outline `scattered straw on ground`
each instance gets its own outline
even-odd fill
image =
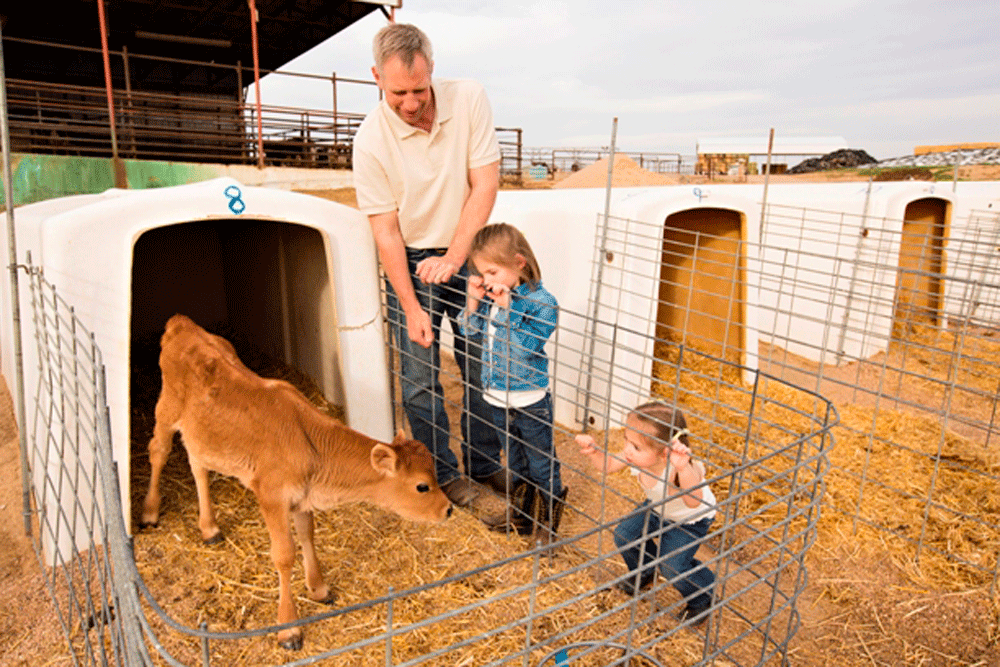
[[[939,417],[883,408],[840,405],[841,424],[831,429],[836,444],[829,452],[832,469],[826,474],[824,504],[837,510],[824,512],[818,538],[839,540],[841,533],[829,529],[846,521],[854,529],[869,521],[868,530],[857,530],[858,540],[875,540],[896,551],[900,563],[908,559],[919,542],[925,547],[920,558],[923,583],[952,590],[988,585],[1000,548],[1000,499],[996,491],[996,478],[1000,471],[1000,454],[942,427]],[[740,451],[752,399],[738,379],[736,369],[692,354],[686,356],[679,383],[684,389],[677,402],[698,415],[710,415],[712,423],[700,425],[707,439],[730,451]],[[772,381],[760,393],[775,399],[774,405],[793,407],[775,418],[757,414],[756,420],[780,424],[789,433],[805,433],[818,427],[809,417],[820,407],[813,396]],[[910,348],[908,363],[920,367],[925,381],[940,390],[941,382],[933,383],[930,373],[953,372],[948,359],[955,334],[944,334],[933,339],[925,332],[919,344]],[[662,364],[654,368],[654,375],[662,380],[663,396],[672,400],[677,346],[663,344],[657,354]],[[979,344],[979,360],[992,368],[1000,367],[1000,345]],[[761,454],[758,443],[788,440],[779,432],[768,434],[767,427],[751,441],[750,460]],[[995,385],[996,378],[983,378],[985,388]],[[957,372],[976,373],[974,364]],[[915,391],[912,378],[907,378],[910,392]]]
[[[535,579],[533,558],[525,555],[530,545],[525,538],[490,532],[476,516],[487,510],[485,504],[457,512],[449,521],[438,525],[417,524],[367,504],[349,504],[316,514],[316,539],[327,579],[338,596],[332,610],[357,605],[356,610],[306,626],[306,656],[363,641],[386,628],[388,608],[371,600],[436,582],[482,568],[480,572],[393,601],[393,628],[404,628],[440,614],[455,614],[425,627],[398,632],[392,643],[393,662],[404,662],[468,640],[461,664],[480,665],[515,654],[525,648],[525,627],[500,628],[536,615],[531,627],[532,642],[542,641],[604,614],[601,623],[571,632],[560,644],[583,641],[604,642],[625,632],[633,619],[625,597],[616,591],[600,591],[600,582],[625,573],[616,558],[611,572],[595,566],[579,567],[594,558],[587,546],[561,549],[556,557],[539,559],[537,579],[544,582],[533,593],[525,586]],[[212,474],[211,490],[218,521],[226,538],[221,545],[203,546],[198,529],[196,495],[183,448],[176,446],[163,473],[160,525],[135,534],[135,560],[154,597],[174,621],[193,629],[206,621],[210,630],[224,632],[256,629],[274,624],[276,615],[277,576],[269,554],[269,538],[252,493],[232,479]],[[278,648],[273,635],[212,643],[212,664],[281,663],[296,657]],[[134,414],[132,485],[135,517],[148,483],[147,443],[152,421]],[[201,644],[174,631],[149,610],[148,615],[160,641],[184,664],[200,661]],[[244,361],[262,375],[290,380],[324,409],[332,409],[305,377],[262,356],[244,355]],[[701,636],[681,631],[654,647],[658,658],[683,656],[687,664],[701,655]],[[324,613],[332,608],[305,598],[301,562],[296,563],[292,577],[301,618]],[[337,658],[338,664],[384,665],[385,645],[381,643]],[[147,390],[133,392],[134,410],[151,414],[155,393],[156,377],[135,380]],[[677,623],[668,617],[636,628],[631,640],[647,643]],[[569,533],[589,528],[580,515],[568,511],[562,524]],[[676,594],[668,587],[656,595],[661,604],[677,604]],[[455,665],[455,653],[450,652],[424,665]],[[580,664],[607,664],[605,650]],[[583,502],[585,488],[574,478],[569,483]],[[548,652],[536,648],[531,659],[533,665]]]
[[[818,525],[814,559],[834,559],[834,568],[892,564],[893,585],[880,593],[866,588],[868,572],[844,577],[822,576],[816,602],[841,606],[853,617],[825,617],[801,630],[813,636],[801,656],[821,646],[843,664],[856,664],[860,643],[845,641],[846,636],[862,637],[872,655],[891,656],[903,645],[910,656],[926,656],[936,645],[910,635],[922,608],[911,599],[916,586],[971,595],[967,599],[935,594],[927,605],[952,616],[964,614],[963,601],[982,608],[983,573],[996,567],[998,509],[989,474],[995,474],[997,461],[929,419],[922,420],[885,410],[841,406],[842,425],[833,428],[838,442],[830,454],[834,467],[826,474],[826,503],[842,511],[824,511]],[[484,506],[458,512],[448,523],[432,526],[410,523],[374,507],[356,503],[316,515],[317,539],[327,578],[339,596],[334,609],[357,605],[359,609],[306,627],[307,654],[363,641],[386,628],[387,606],[369,602],[397,592],[481,568],[479,573],[395,601],[392,627],[401,628],[438,615],[455,612],[451,618],[398,634],[393,643],[394,661],[405,661],[469,640],[465,665],[486,663],[523,650],[525,628],[498,629],[541,610],[532,627],[532,641],[541,641],[603,614],[601,623],[572,633],[560,642],[607,640],[627,628],[631,619],[619,593],[599,591],[601,582],[623,574],[618,559],[572,572],[574,567],[591,560],[608,534],[539,562],[541,584],[534,597],[519,588],[533,580],[525,539],[488,532],[478,518]],[[182,448],[177,448],[164,473],[161,526],[135,535],[136,560],[157,601],[181,624],[194,628],[204,621],[216,632],[271,626],[276,614],[276,576],[269,554],[269,541],[252,494],[233,480],[213,475],[213,495],[227,542],[213,547],[202,546],[196,523],[196,497]],[[678,402],[692,414],[695,433],[732,452],[741,451],[751,397],[733,368],[689,353],[678,376],[668,345],[657,351],[660,392],[679,390]],[[746,457],[754,459],[795,434],[815,430],[822,421],[822,401],[773,381],[760,387],[756,416],[760,422]],[[587,516],[570,511],[564,520],[566,534],[583,531],[600,511],[616,516],[625,511],[633,480],[620,476],[608,479],[608,494],[571,471],[566,473],[574,505],[587,509]],[[290,659],[271,636],[212,644],[212,660],[221,664],[285,662]],[[692,633],[680,633],[657,645],[653,654],[670,664],[695,662],[700,654],[700,638]],[[133,414],[136,431],[132,487],[138,504],[146,486],[145,446],[152,423]],[[301,374],[259,358],[246,360],[261,373],[290,380],[323,408],[335,412]],[[153,626],[174,655],[189,664],[200,660],[200,645],[152,619]],[[928,513],[919,568],[912,558],[914,531],[923,524],[928,485],[933,477],[939,490]],[[301,616],[322,614],[331,608],[306,599],[300,565],[292,573]],[[337,659],[344,664],[383,664],[385,648],[382,643]],[[852,520],[862,471],[867,471],[862,515],[893,534]],[[967,631],[990,635],[1000,606],[987,600],[992,610]],[[754,519],[763,525],[784,520],[788,510],[772,507]],[[560,458],[571,462],[574,447],[565,432],[556,436]],[[634,638],[649,640],[665,631],[664,620],[639,629]],[[970,655],[987,655],[984,643],[958,637]],[[913,495],[904,500],[878,483],[883,472],[886,482]],[[749,474],[774,474],[781,466],[780,458]],[[153,403],[141,408],[143,392],[133,387],[133,404],[151,415]],[[747,511],[765,505],[768,497],[748,497]],[[673,604],[675,596],[669,589],[657,594],[661,605]],[[455,665],[452,653],[422,664]],[[143,382],[147,402],[158,390],[154,380]],[[883,631],[873,632],[866,613],[882,619]],[[620,444],[620,429],[608,433],[613,449]],[[873,427],[881,439],[859,436]],[[555,610],[563,601],[577,598],[577,604]],[[903,481],[889,472],[907,470]],[[736,462],[711,461],[720,468]],[[730,491],[721,483],[720,499]],[[607,664],[595,655],[593,665]]]

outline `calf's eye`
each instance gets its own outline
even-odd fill
[[[416,488],[419,493],[424,493],[429,492],[430,488],[428,484],[426,484],[420,483],[422,484],[418,484]]]

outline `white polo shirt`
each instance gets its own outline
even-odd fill
[[[353,149],[353,174],[359,208],[365,215],[380,214],[398,210],[400,226],[406,246],[414,248],[444,248],[450,245],[464,204],[469,194],[468,171],[499,161],[500,151],[493,123],[492,113],[484,88],[477,82],[469,80],[434,80],[431,85],[436,107],[435,119],[430,132],[408,125],[383,100],[364,120],[355,135]]]

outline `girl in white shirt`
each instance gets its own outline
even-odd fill
[[[625,444],[620,458],[598,448],[590,435],[577,435],[576,440],[581,452],[596,468],[613,473],[629,467],[647,498],[634,512],[625,516],[615,529],[614,538],[631,576],[618,584],[618,588],[630,596],[654,584],[657,568],[648,564],[658,560],[658,569],[681,594],[687,603],[677,618],[699,625],[706,620],[711,607],[715,578],[713,573],[694,556],[705,538],[716,513],[716,499],[706,482],[704,464],[692,458],[686,419],[679,409],[654,401],[639,406],[630,412],[626,420],[624,436]]]

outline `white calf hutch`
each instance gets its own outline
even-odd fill
[[[157,342],[168,317],[181,312],[210,330],[221,330],[236,343],[251,346],[310,375],[331,401],[345,408],[350,426],[380,440],[392,440],[392,422],[375,250],[367,220],[355,209],[305,195],[242,185],[228,178],[198,184],[151,190],[110,190],[102,194],[70,197],[22,207],[16,210],[17,240],[20,258],[30,258],[93,333],[107,369],[107,396],[115,458],[118,463],[125,520],[129,524],[130,363],[134,341]],[[38,387],[36,350],[29,334],[25,346],[25,394],[34,397]],[[12,336],[3,335],[3,370],[9,377],[14,367]],[[4,326],[10,326],[9,288],[4,290]],[[22,283],[21,304],[31,303],[27,285]]]
[[[949,278],[966,278],[998,259],[986,255],[975,269],[967,262],[948,262],[950,247],[989,246],[988,222],[1000,206],[1000,187],[993,182],[959,184],[924,182],[771,184],[765,221],[761,220],[762,185],[699,185],[612,189],[608,225],[603,227],[605,189],[559,189],[529,192],[501,191],[491,219],[523,228],[538,258],[546,284],[566,309],[619,324],[623,336],[650,334],[644,345],[629,345],[638,357],[616,356],[616,363],[632,367],[639,377],[649,377],[649,368],[638,360],[651,358],[655,330],[668,331],[717,355],[757,369],[759,342],[773,343],[810,361],[868,358],[884,350],[892,332],[914,317],[941,323],[964,316],[968,295]],[[580,360],[568,359],[558,368],[569,375],[565,381],[579,386]],[[556,409],[567,423],[579,419],[577,406],[564,404]],[[648,386],[635,385],[632,399],[649,392]],[[625,406],[635,402],[620,394],[614,402]]]

